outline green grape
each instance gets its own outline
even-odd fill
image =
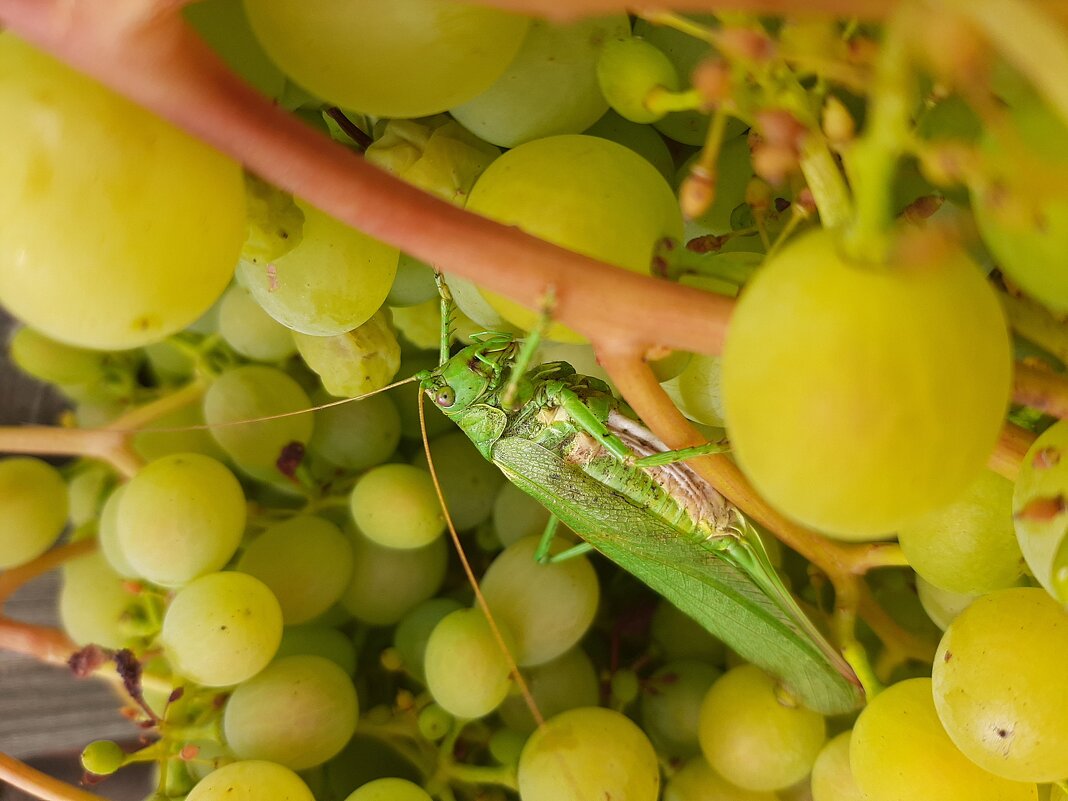
[[[1063,511],[1063,500],[1068,489],[1068,459],[1063,458],[1068,451],[1068,422],[1058,421],[1044,432],[1030,447],[1023,461],[1015,487],[1012,506],[1016,535],[1024,557],[1032,574],[1052,595],[1063,603],[1068,603],[1068,520]]]
[[[525,537],[539,536],[543,533],[550,518],[550,512],[536,500],[510,482],[504,482],[499,488],[495,498],[492,514],[493,525],[501,544],[506,547]]]
[[[585,707],[564,712],[548,720],[528,739],[521,756],[518,769],[519,794],[524,801],[585,801],[610,798],[614,801],[654,801],[659,797],[660,773],[655,751],[642,731],[621,713],[598,707]]]
[[[540,538],[530,537],[513,543],[494,559],[482,578],[482,592],[496,619],[512,633],[516,641],[515,658],[519,666],[526,667],[541,664],[558,657],[579,642],[592,624],[599,603],[600,589],[596,574],[588,560],[581,556],[550,564],[540,564],[534,559]],[[556,553],[568,546],[563,542],[551,552]]]
[[[290,415],[269,420],[258,419],[309,409],[310,399],[298,383],[284,372],[267,366],[249,365],[232,369],[219,376],[210,386],[204,397],[203,412],[213,438],[244,472],[262,480],[273,480],[281,477],[277,464],[285,448],[292,443],[307,443],[312,435],[313,419],[311,414]]]
[[[713,768],[732,784],[751,790],[780,790],[806,777],[826,739],[826,725],[823,716],[785,698],[776,681],[755,666],[743,665],[730,670],[715,682],[701,703],[698,735],[702,752]]]
[[[492,513],[496,494],[505,481],[499,469],[480,454],[464,432],[451,432],[430,441],[430,450],[449,514],[458,530],[470,529],[488,519]],[[427,464],[426,452],[419,451],[412,461],[416,467],[425,468]]]
[[[236,689],[226,703],[223,726],[227,744],[240,759],[265,759],[296,770],[303,770],[323,763],[340,752],[354,734],[358,717],[358,699],[349,675],[330,660],[313,655],[298,655],[276,660]]]
[[[663,388],[682,413],[692,420],[710,426],[721,427],[725,425],[722,396],[721,379],[721,361],[719,357],[700,354],[695,354],[686,367],[679,375],[663,383]]]
[[[333,103],[375,116],[409,118],[442,112],[473,98],[494,83],[518,52],[530,21],[526,18],[471,4],[441,0],[397,0],[340,4],[326,0],[244,0],[253,29],[268,53],[287,74],[316,94]]]
[[[0,301],[12,314],[55,340],[84,348],[125,349],[155,342],[191,323],[219,297],[231,277],[245,229],[244,200],[240,167],[213,149],[5,32],[0,35],[0,113],[5,122],[0,140],[0,173],[6,177],[0,199]]]
[[[445,539],[440,537],[422,548],[403,550],[381,546],[356,531],[352,533],[354,556],[354,569],[353,578],[341,601],[341,605],[357,619],[372,625],[394,625],[417,605],[434,596],[440,588],[445,576],[448,551]]]
[[[234,762],[219,768],[200,780],[184,801],[315,801],[314,796],[300,777],[290,769],[272,762],[253,760]]]
[[[273,524],[260,534],[244,551],[237,564],[237,569],[261,580],[278,599],[286,626],[304,623],[324,613],[338,601],[347,588],[352,575],[353,558],[350,540],[333,523],[312,515],[299,515],[282,522]]]
[[[656,671],[642,685],[640,719],[644,730],[658,750],[676,758],[689,758],[701,752],[698,737],[700,705],[709,689],[722,673],[720,669],[703,662],[688,660],[668,663]]]
[[[672,181],[675,173],[675,165],[670,151],[660,134],[652,126],[634,123],[619,116],[616,112],[609,110],[596,122],[582,133],[606,139],[627,147],[644,158],[656,168],[666,180]]]
[[[441,333],[440,301],[432,299],[418,305],[391,309],[391,316],[393,324],[405,341],[420,350],[431,350],[440,343]]]
[[[328,792],[327,797],[344,798],[357,787],[379,778],[400,777],[415,781],[422,780],[422,775],[409,761],[401,757],[395,750],[378,738],[362,735],[358,732],[339,755],[327,763],[324,767]]]
[[[114,489],[107,499],[100,513],[97,531],[99,549],[108,564],[116,573],[125,578],[140,578],[140,573],[129,561],[123,551],[119,539],[118,514],[121,501],[128,485],[120,485]]]
[[[210,457],[189,453],[163,457],[141,469],[126,486],[119,504],[116,521],[118,551],[138,574],[152,582],[166,586],[180,585],[224,566],[235,552],[244,530],[246,510],[244,493],[233,474],[223,465]]]
[[[237,270],[237,278],[269,315],[286,327],[311,336],[332,336],[349,331],[365,323],[382,305],[394,280],[399,251],[341,223],[298,198],[296,202],[304,216],[303,233],[299,243],[283,255],[270,261],[242,259]]]
[[[411,674],[421,681],[425,681],[424,660],[426,645],[431,633],[439,621],[452,612],[464,607],[458,602],[450,598],[433,598],[419,604],[404,615],[394,631],[393,644],[399,653],[402,663]]]
[[[597,64],[597,80],[603,95],[612,109],[625,119],[641,124],[654,122],[664,117],[664,112],[651,107],[649,101],[658,92],[679,90],[679,78],[674,66],[667,56],[650,43],[639,37],[624,36],[608,40],[602,47]]]
[[[99,776],[111,775],[123,765],[126,755],[122,748],[112,740],[97,740],[86,746],[81,755],[81,763],[85,770]]]
[[[9,342],[9,357],[14,364],[25,373],[41,380],[61,386],[91,384],[102,377],[109,354],[58,342],[27,326],[21,326],[16,331]]]
[[[854,264],[840,254],[831,231],[817,231],[794,240],[773,257],[747,286],[733,314],[722,361],[722,394],[734,456],[762,496],[790,518],[844,540],[875,539],[957,498],[980,473],[1001,429],[1010,389],[1010,352],[1004,318],[993,290],[967,256],[952,245],[924,238],[897,244],[910,249],[907,263],[900,254],[884,266]],[[960,410],[951,416],[940,413],[944,407]]]
[[[219,305],[218,331],[223,340],[241,355],[254,360],[268,362],[281,362],[297,352],[291,331],[268,315],[245,288],[234,284],[225,293]]]
[[[957,616],[978,596],[969,594],[961,594],[946,590],[929,583],[921,576],[917,575],[916,582],[916,589],[921,605],[928,616],[943,632]]]
[[[580,647],[576,646],[554,660],[523,670],[524,677],[539,709],[545,718],[550,718],[569,709],[596,706],[600,699],[600,683],[596,669],[586,652]],[[501,705],[498,710],[500,717],[510,729],[525,735],[535,732],[538,725],[524,699],[517,695],[510,695]]]
[[[739,788],[732,785],[716,773],[703,756],[696,756],[684,764],[668,781],[665,787],[663,801],[780,801],[776,794],[766,791],[755,791]]]
[[[1012,507],[1013,483],[989,470],[984,470],[956,501],[898,529],[899,541],[911,567],[926,580],[939,587],[961,594],[977,594],[1014,585],[1023,573],[1023,557],[1013,528]]]
[[[154,420],[150,428],[138,432],[133,436],[132,445],[135,452],[145,460],[150,462],[164,457],[182,453],[196,453],[222,461],[226,460],[227,454],[219,445],[208,429],[204,428],[205,422],[202,405],[197,403],[189,403]],[[154,428],[165,430],[152,430]]]
[[[431,796],[420,786],[404,779],[398,778],[380,778],[364,784],[348,796],[344,801],[432,801]]]
[[[852,730],[841,733],[828,741],[820,752],[813,766],[811,778],[812,801],[866,801],[866,798],[855,782],[850,764],[850,746]]]
[[[490,754],[500,765],[517,766],[523,748],[528,736],[508,728],[496,730],[491,736],[488,745]]]
[[[706,211],[687,225],[687,237],[709,234],[719,236],[733,231],[732,218],[737,208],[746,202],[747,189],[754,174],[750,156],[748,136],[740,135],[727,140],[722,144],[715,164],[715,186],[714,199]],[[682,184],[701,154],[695,154],[683,164],[676,174],[674,180],[676,187]]]
[[[177,592],[165,614],[160,641],[175,671],[186,678],[209,687],[231,686],[247,680],[266,667],[277,651],[282,635],[282,614],[277,600],[266,586],[256,578],[239,572],[211,573],[194,580]]]
[[[948,736],[939,721],[932,698],[932,684],[929,678],[914,678],[894,684],[871,699],[856,721],[850,743],[850,763],[854,778],[866,801],[1034,801],[1038,798],[1036,785],[1008,781],[985,771],[960,752]]]
[[[420,711],[417,722],[420,733],[424,738],[432,742],[437,742],[441,740],[454,728],[455,718],[436,703],[431,703]]]
[[[433,300],[439,296],[432,268],[424,262],[402,252],[399,256],[396,276],[385,302],[392,307],[402,307],[413,306]]]
[[[293,337],[298,350],[308,367],[318,374],[327,392],[338,397],[353,397],[381,389],[393,380],[400,365],[400,347],[386,314],[380,311],[353,330],[331,336],[315,336],[294,332]]]
[[[1048,801],[1068,801],[1068,791],[1057,785],[1053,785],[1050,789],[1050,792]]]
[[[76,528],[96,519],[101,513],[105,502],[115,486],[115,475],[109,467],[99,463],[87,463],[68,479],[67,486],[68,507],[70,523]]]
[[[476,608],[456,610],[440,620],[428,639],[424,656],[424,666],[428,688],[436,703],[459,719],[475,719],[487,715],[496,709],[506,697],[512,685],[510,665],[482,611]],[[512,639],[507,629],[501,628],[500,632],[508,649],[512,652]]]
[[[59,617],[63,628],[71,639],[79,645],[95,644],[108,648],[126,647],[128,635],[124,622],[135,599],[125,587],[122,577],[113,571],[101,553],[93,553],[67,563],[63,569],[63,581],[59,596]]]
[[[536,20],[532,22],[519,52],[495,83],[472,100],[453,108],[450,113],[463,125],[484,139],[502,147],[511,148],[528,141],[555,135],[580,133],[604,114],[608,107],[597,82],[597,60],[604,43],[629,35],[630,23],[625,15],[617,14],[562,25]]]
[[[361,471],[386,461],[396,449],[400,439],[400,417],[393,401],[385,395],[376,395],[360,401],[318,410],[315,415],[314,433],[309,443],[309,450],[337,466],[352,471]],[[326,397],[316,397],[317,402],[326,402]]]
[[[282,639],[275,656],[276,660],[291,656],[306,655],[322,657],[331,661],[352,677],[356,671],[357,657],[356,650],[351,638],[337,630],[324,625],[310,624],[297,626],[287,626],[283,631]]]
[[[699,660],[714,665],[723,665],[726,655],[726,647],[722,642],[709,633],[699,624],[666,600],[661,600],[653,616],[650,633],[651,639],[659,648],[664,658],[671,661],[686,660]]]
[[[1041,588],[1014,588],[995,591],[973,601],[949,626],[942,638],[933,666],[933,698],[939,719],[956,746],[980,767],[1006,779],[1023,782],[1052,782],[1068,776],[1068,688],[1063,679],[1064,664],[1068,664],[1068,612]]]
[[[202,0],[183,6],[182,11],[185,18],[201,37],[218,53],[228,66],[268,98],[280,98],[285,87],[286,78],[265,53],[253,34],[241,3],[234,0]]]
[[[445,526],[438,498],[430,475],[424,470],[410,465],[398,464],[385,464],[371,469],[358,479],[350,497],[350,506],[353,517],[360,531],[369,539],[382,546],[399,549],[414,549],[426,546],[441,536]]]
[[[649,163],[629,149],[595,136],[565,135],[528,142],[504,154],[485,171],[476,184],[467,203],[467,209],[569,249],[635,272],[648,274],[655,246],[664,238],[680,239],[683,232],[681,214],[670,187]],[[491,292],[483,295],[505,320],[522,328],[532,329],[538,320],[538,314]],[[562,324],[553,324],[546,334],[551,339],[574,342],[584,340]]]
[[[49,549],[58,538],[66,525],[68,513],[68,500],[67,487],[58,471],[42,460],[31,457],[16,457],[0,460],[0,533],[0,570],[16,567],[33,560]]]

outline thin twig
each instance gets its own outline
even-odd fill
[[[0,780],[25,793],[45,801],[102,801],[102,797],[85,791],[41,772],[7,754],[0,753]]]
[[[1021,363],[1015,365],[1013,396],[1014,401],[1058,418],[1068,418],[1068,380],[1063,376],[1055,374],[1047,370],[1037,368]]]
[[[82,429],[46,426],[10,426],[0,428],[0,452],[45,455],[81,456],[98,459],[108,463],[126,478],[132,477],[140,469],[142,462],[129,446],[123,434],[102,429]]]
[[[988,462],[988,467],[995,472],[1012,481],[1016,479],[1026,454],[1036,438],[1033,433],[1019,426],[1012,424],[1007,424],[1002,430],[997,445]]]

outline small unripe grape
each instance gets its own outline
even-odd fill
[[[82,766],[89,772],[101,776],[113,774],[124,764],[126,754],[118,744],[109,740],[98,740],[89,744],[83,751],[81,757]]]

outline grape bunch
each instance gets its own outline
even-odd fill
[[[563,23],[461,1],[200,0],[174,13],[268,104],[310,127],[340,160],[353,156],[446,204],[440,218],[413,219],[408,243],[385,242],[339,221],[336,209],[286,190],[23,40],[17,23],[0,33],[0,305],[21,323],[7,346],[14,368],[57,389],[70,407],[54,428],[0,428],[0,558],[0,643],[112,682],[144,736],[136,745],[97,739],[81,753],[88,782],[138,762],[157,766],[151,801],[499,801],[896,801],[1059,801],[1068,795],[1068,423],[1061,422],[1068,348],[1062,141],[1068,112],[1037,64],[960,10],[930,10],[930,32],[910,37],[918,12],[908,3],[884,23],[741,15],[609,14]],[[575,554],[583,532],[561,528],[546,547],[549,512],[517,487],[407,380],[489,331],[542,337],[529,366],[562,361],[619,389],[658,433],[687,426],[730,447],[718,463],[724,493],[750,516],[771,563],[819,630],[832,637],[867,695],[864,707],[834,716],[807,708],[787,683],[746,662],[676,608],[597,555]],[[484,287],[427,255],[420,236],[460,209],[539,239],[620,270],[734,302],[724,342],[644,351],[644,390],[613,360],[609,334],[575,324],[574,262],[564,260],[536,297]],[[61,572],[60,631],[11,621],[2,605],[22,584],[50,568]],[[393,211],[358,195],[349,200],[370,230]],[[674,316],[629,295],[636,328]],[[537,256],[496,267],[525,286]],[[1048,32],[1068,60],[1068,33],[1048,19]],[[442,295],[458,308],[443,321]],[[598,296],[578,298],[593,316]]]

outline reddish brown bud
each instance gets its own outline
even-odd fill
[[[755,150],[753,154],[753,167],[756,174],[772,185],[778,186],[785,183],[789,175],[795,172],[799,167],[799,160],[797,152],[790,148],[782,146],[764,145]]]
[[[805,126],[796,119],[790,112],[780,109],[767,109],[758,113],[755,120],[756,126],[766,143],[772,147],[787,149],[798,155],[805,137],[808,132]]]
[[[1047,522],[1066,511],[1065,498],[1060,496],[1033,499],[1013,515],[1015,519],[1031,522]]]
[[[715,41],[716,46],[727,58],[753,62],[765,62],[773,58],[776,52],[776,45],[769,37],[759,31],[743,28],[726,28],[720,31]]]
[[[708,58],[701,61],[694,70],[691,76],[692,85],[709,109],[717,107],[724,101],[731,98],[732,94],[733,83],[729,64],[722,59],[716,58]]]
[[[1032,463],[1034,468],[1039,469],[1048,469],[1058,464],[1062,455],[1055,447],[1047,447],[1038,451],[1035,455]]]
[[[696,163],[681,184],[679,194],[680,207],[684,216],[688,219],[696,219],[706,212],[714,200],[716,180],[715,174]]]

